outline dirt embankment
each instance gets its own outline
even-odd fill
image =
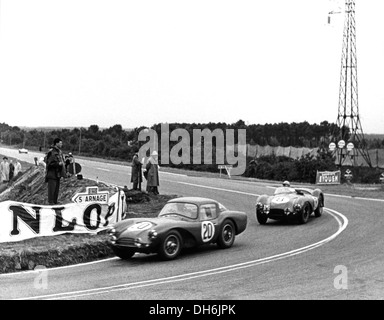
[[[97,234],[63,234],[55,236],[35,238],[17,242],[0,243],[0,273],[6,273],[33,269],[37,266],[52,267],[81,263],[114,256],[113,252],[108,245],[106,232],[102,231]],[[47,205],[47,184],[44,180],[44,167],[38,166],[31,166],[16,180],[1,187],[0,201],[8,200],[43,205]],[[124,218],[143,216],[155,216],[169,199],[176,197],[176,195],[163,195],[153,196],[141,191],[123,189],[127,198],[127,211]],[[61,180],[59,196],[58,200],[61,204],[72,203],[72,198],[76,193],[83,192],[90,186],[98,186],[100,191],[108,190],[113,195],[117,187],[87,179],[78,179],[76,175]]]

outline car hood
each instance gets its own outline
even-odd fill
[[[271,208],[280,208],[284,209],[285,208],[293,205],[296,201],[296,200],[300,198],[302,196],[295,194],[279,194],[277,195],[272,196],[268,199],[269,205],[270,203]]]
[[[116,230],[117,236],[135,237],[139,237],[143,234],[147,234],[151,230],[159,230],[165,227],[170,227],[178,225],[182,225],[187,223],[191,221],[186,218],[173,216],[169,216],[167,217],[143,218],[136,218],[126,219],[121,221],[117,223],[113,226]]]

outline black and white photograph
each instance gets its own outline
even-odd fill
[[[382,300],[384,296],[384,80],[383,0],[275,0],[193,0],[0,0],[0,300],[101,300],[127,301],[137,315],[173,318],[246,317],[254,302],[297,300],[316,301]]]

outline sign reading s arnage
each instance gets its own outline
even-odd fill
[[[98,202],[80,204],[74,203],[63,205],[48,206],[23,203],[11,201],[5,201],[0,203],[0,243],[5,242],[13,242],[41,236],[51,236],[66,233],[96,233],[107,228],[109,225],[121,220],[122,213],[124,209],[125,199],[125,193],[118,192],[109,198],[109,204],[97,203]]]
[[[321,172],[317,171],[316,180],[316,184],[340,184],[340,180],[341,174],[340,170],[338,171],[327,171]]]

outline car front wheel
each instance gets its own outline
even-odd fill
[[[232,246],[234,242],[235,238],[235,228],[233,222],[229,220],[226,220],[221,227],[217,243],[220,248],[228,248]]]
[[[323,200],[321,197],[319,200],[318,206],[315,211],[315,217],[320,217],[322,215],[323,211],[324,203],[323,204]]]
[[[259,224],[263,225],[266,224],[267,220],[268,220],[268,216],[267,215],[257,211],[256,214],[257,222],[258,220]]]
[[[303,206],[301,211],[298,217],[298,221],[300,224],[304,224],[307,223],[308,220],[311,213],[311,208],[308,202],[306,202]]]
[[[164,238],[160,245],[159,252],[158,252],[160,256],[163,260],[170,260],[174,259],[180,254],[182,247],[182,239],[180,234],[178,231],[174,230],[175,231],[170,231]]]
[[[135,251],[131,249],[123,249],[115,247],[113,247],[113,250],[116,255],[120,258],[124,260],[130,259],[135,253]]]

